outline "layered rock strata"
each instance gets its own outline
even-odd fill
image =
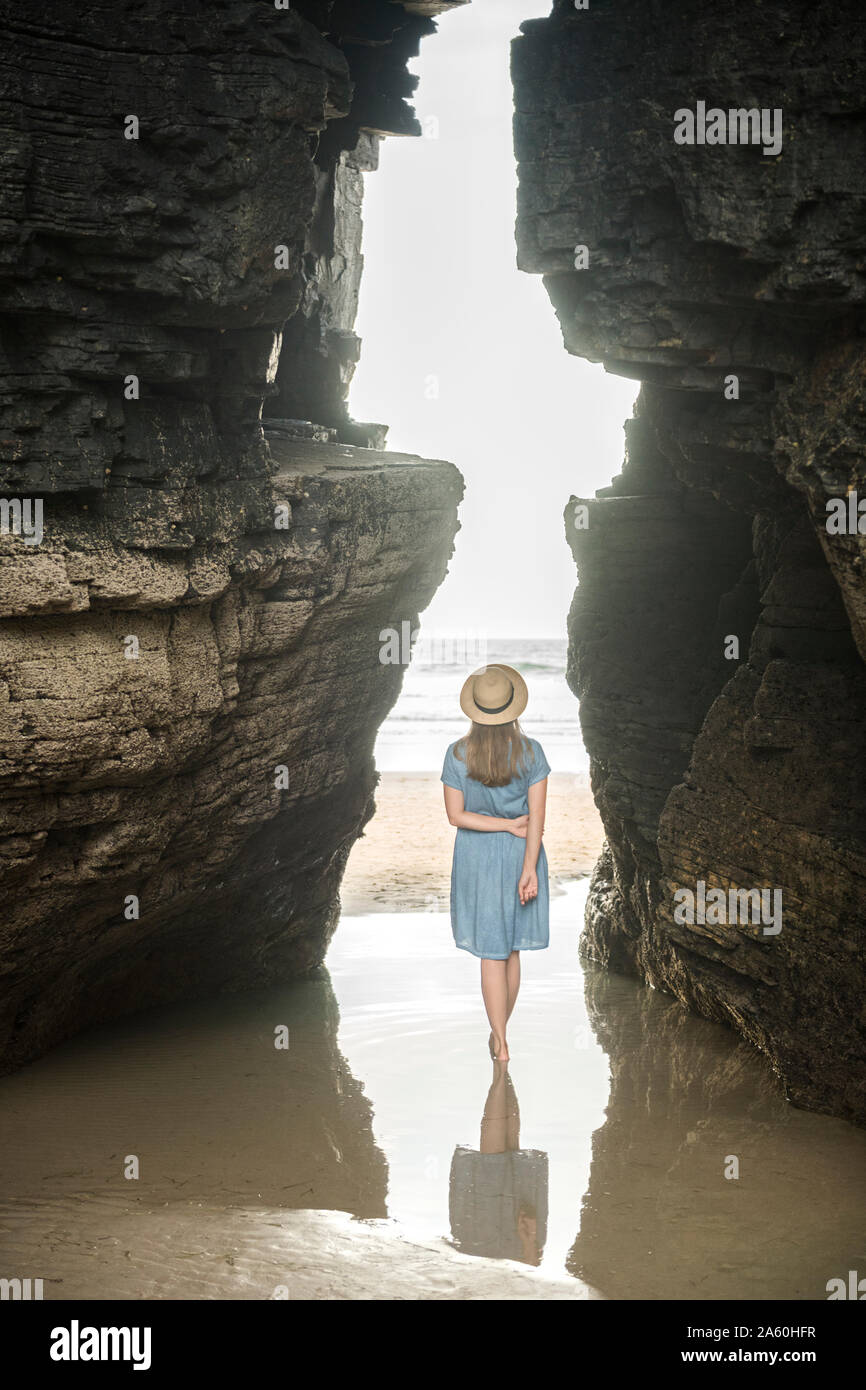
[[[384,428],[353,423],[345,403],[359,344],[352,331],[360,271],[362,170],[373,168],[381,135],[416,133],[406,61],[448,5],[302,3],[285,10],[248,0],[175,5],[59,5],[33,16],[3,4],[0,217],[0,780],[0,857],[5,905],[0,946],[0,1057],[12,1067],[90,1021],[170,998],[267,982],[317,965],[335,924],[343,862],[372,807],[374,733],[397,696],[403,668],[380,663],[380,630],[416,621],[446,572],[463,484],[451,464],[383,453]]]
[[[513,51],[519,173],[518,243],[521,268],[543,274],[568,350],[642,382],[621,476],[592,499],[571,499],[565,519],[580,578],[569,622],[569,666],[608,840],[590,895],[583,951],[614,968],[635,972],[705,1015],[731,1025],[769,1057],[795,1103],[866,1121],[866,781],[866,688],[862,533],[828,533],[828,501],[866,496],[862,258],[866,241],[863,122],[866,33],[856,4],[771,3],[720,12],[689,0],[663,8],[598,1],[585,11],[560,2],[549,19],[526,23]],[[782,148],[766,153],[760,144],[676,143],[677,112],[706,110],[780,112]],[[740,907],[732,889],[781,893],[781,926]],[[723,912],[700,914],[697,895],[715,889]],[[696,903],[690,922],[684,889]]]

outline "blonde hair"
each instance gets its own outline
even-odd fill
[[[495,787],[506,785],[523,771],[530,752],[527,739],[516,719],[505,724],[487,725],[472,722],[469,732],[456,743],[454,750],[455,756],[465,763],[467,775],[486,786]]]

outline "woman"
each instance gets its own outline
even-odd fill
[[[459,1144],[453,1154],[449,1182],[449,1212],[453,1242],[462,1253],[491,1258],[511,1259],[535,1266],[540,1265],[547,1234],[548,1202],[548,1155],[544,1151],[520,1148],[520,1114],[516,1093],[507,1067],[496,1065],[484,1108],[478,1150]]]
[[[447,749],[441,778],[449,822],[456,827],[451,884],[451,922],[456,945],[481,958],[482,994],[491,1029],[489,1048],[495,1061],[509,1061],[506,1028],[520,985],[520,951],[546,948],[549,941],[548,872],[542,838],[549,767],[540,743],[524,736],[517,721],[529,698],[524,680],[514,668],[499,664],[483,667],[466,680],[460,696],[461,709],[472,721],[470,732]]]

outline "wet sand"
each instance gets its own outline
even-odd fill
[[[421,1300],[587,1300],[601,1297],[579,1281],[565,1277],[550,1279],[513,1263],[462,1255],[442,1240],[410,1238],[393,1222],[359,1221],[340,1211],[240,1210],[198,1203],[182,1206],[142,1204],[133,1208],[124,1199],[99,1196],[2,1212],[5,1267],[51,1270],[45,1277],[44,1300],[125,1300]]]
[[[155,1011],[80,1037],[0,1083],[0,1260],[4,1277],[44,1278],[46,1298],[535,1299],[826,1299],[826,1281],[863,1266],[865,1133],[837,1120],[792,1109],[764,1061],[729,1032],[630,979],[580,970],[576,951],[587,884],[569,885],[552,903],[551,949],[524,956],[524,984],[511,1030],[510,1088],[502,1088],[487,1054],[476,959],[454,949],[447,914],[390,912],[343,919],[324,970],[275,990]],[[274,1048],[275,1028],[289,1028],[289,1049]],[[730,1155],[739,1156],[739,1178],[724,1177]],[[139,1159],[139,1178],[124,1178],[131,1154]]]
[[[0,1083],[0,1266],[5,1277],[43,1278],[46,1299],[276,1299],[582,1299],[598,1295],[560,1269],[553,1278],[510,1260],[474,1259],[419,1222],[398,1223],[389,1210],[387,1157],[372,1133],[372,1105],[338,1047],[339,1012],[327,970],[275,990],[152,1011],[79,1037]],[[274,1048],[275,1029],[288,1028],[288,1049]],[[390,1047],[399,1054],[400,1032],[390,1034]],[[414,1088],[416,1071],[409,1066],[404,1080]],[[139,1176],[125,1177],[136,1159]]]
[[[351,853],[341,892],[343,915],[354,916],[372,912],[448,911],[449,903],[451,858],[455,832],[445,817],[442,785],[436,773],[383,773],[376,794],[377,812]],[[549,864],[552,896],[561,892],[567,884],[590,875],[601,850],[604,834],[586,774],[555,773],[550,774],[544,838]]]

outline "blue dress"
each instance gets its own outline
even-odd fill
[[[522,906],[518,894],[518,884],[522,870],[526,841],[506,831],[482,831],[460,828],[456,830],[451,879],[451,924],[456,945],[481,958],[507,959],[512,951],[543,949],[549,945],[549,898],[547,858],[542,844],[536,866],[538,895]],[[455,744],[448,746],[440,781],[463,792],[465,811],[510,818],[528,813],[528,786],[544,779],[551,770],[539,742],[528,739],[530,751],[523,773],[501,787],[488,787],[469,776],[463,761],[455,756]]]

